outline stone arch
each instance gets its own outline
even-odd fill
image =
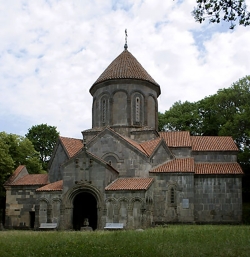
[[[93,127],[97,126],[97,122],[96,118],[97,110],[98,109],[96,97],[93,98],[92,107],[92,127]]]
[[[120,197],[118,200],[118,211],[119,223],[123,223],[124,225],[124,227],[126,227],[128,222],[128,216],[129,206],[129,202],[128,198],[124,197]]]
[[[61,200],[61,199],[57,197],[54,198],[52,198],[51,202],[52,210],[51,217],[52,215],[51,219],[53,223],[59,223],[60,217]]]
[[[100,126],[106,126],[110,124],[110,94],[106,91],[99,95],[98,100],[99,104],[99,108],[97,110],[98,114],[97,112],[96,115],[99,115],[99,122]]]
[[[118,163],[120,163],[124,161],[118,157],[120,156],[116,155],[118,154],[112,153],[108,153],[104,154],[101,158],[111,165],[113,167],[116,169],[119,168],[118,165]]]
[[[105,201],[106,217],[106,223],[111,223],[115,222],[115,218],[117,210],[117,199],[113,197],[108,197]]]
[[[149,94],[147,98],[147,123],[148,127],[149,127],[157,129],[158,123],[157,118],[158,120],[157,111],[157,100],[153,94]]]
[[[112,125],[127,125],[128,123],[128,96],[127,91],[123,90],[117,90],[113,92],[113,95],[112,100],[113,98],[112,107]]]
[[[178,184],[177,182],[169,181],[167,184],[167,202],[168,206],[172,207],[176,207],[177,205],[177,196]]]
[[[143,199],[139,197],[135,197],[130,200],[130,226],[132,226],[134,228],[140,228],[142,227],[143,219],[143,214],[145,207]]]
[[[96,221],[93,221],[94,226],[94,230],[96,228],[101,228],[102,224],[101,223],[101,210],[102,198],[100,192],[97,188],[92,185],[88,183],[82,182],[83,183],[79,183],[67,191],[63,198],[62,202],[64,207],[63,216],[63,220],[65,228],[65,229],[69,229],[74,227],[75,225],[76,227],[76,222],[74,219],[74,210],[78,209],[74,206],[74,202],[77,201],[77,203],[80,202],[83,204],[91,205],[92,210],[93,209],[93,205],[95,205],[96,215]],[[82,207],[83,212],[88,209],[86,205],[84,208]],[[79,222],[77,221],[78,223],[82,222],[83,224],[83,221],[79,220]],[[80,229],[78,224],[76,229]],[[86,217],[81,217],[82,220]],[[79,198],[83,199],[80,201]]]
[[[39,199],[39,223],[47,223],[48,219],[48,210],[49,200],[47,198],[43,197]]]

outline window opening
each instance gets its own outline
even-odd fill
[[[140,98],[138,97],[136,97],[136,116],[135,114],[136,118],[135,116],[136,120],[135,118],[136,122],[140,122]]]
[[[103,99],[102,102],[102,123],[105,123],[106,121],[106,110],[107,112],[106,107],[106,99]]]
[[[173,204],[175,203],[175,192],[174,188],[171,188],[170,195],[170,203]]]

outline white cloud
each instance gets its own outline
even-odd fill
[[[124,43],[124,29],[128,28],[128,40],[129,50],[138,60],[155,80],[161,85],[162,93],[159,99],[159,109],[162,113],[178,100],[196,101],[216,92],[219,88],[228,87],[235,81],[244,76],[249,74],[250,64],[249,55],[250,33],[248,28],[238,27],[232,32],[220,25],[207,24],[201,25],[195,22],[191,14],[195,2],[191,0],[186,0],[182,2],[174,1],[147,0],[127,1],[46,1],[38,0],[36,1],[2,1],[0,12],[0,21],[2,25],[0,32],[0,122],[6,121],[0,128],[9,133],[15,133],[24,135],[31,126],[44,123],[58,127],[62,135],[73,137],[81,137],[80,130],[91,128],[91,118],[92,98],[88,91],[91,86],[112,60],[122,52]]]

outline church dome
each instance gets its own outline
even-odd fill
[[[116,59],[112,61],[110,65],[108,66],[91,87],[90,92],[92,92],[94,87],[98,84],[106,81],[120,79],[132,79],[146,81],[151,83],[155,86],[157,87],[158,94],[160,94],[160,88],[158,84],[147,72],[137,60],[129,51],[125,49]]]

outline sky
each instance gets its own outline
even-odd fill
[[[164,113],[177,101],[185,101],[194,102],[216,93],[219,89],[231,87],[232,83],[250,74],[250,27],[236,26],[235,30],[229,30],[229,23],[213,24],[206,23],[200,24],[195,21],[191,13],[195,5],[195,0],[174,0],[169,1],[155,0],[73,0],[38,0],[34,1],[14,0],[0,0],[0,131],[24,136],[32,126],[44,123],[56,127],[61,136],[81,138],[81,131],[91,128],[92,110],[92,99],[89,89],[111,62],[124,50],[125,36],[125,28],[128,33],[128,49],[161,87],[161,94],[158,99],[159,111]],[[250,9],[250,0],[245,1]]]

